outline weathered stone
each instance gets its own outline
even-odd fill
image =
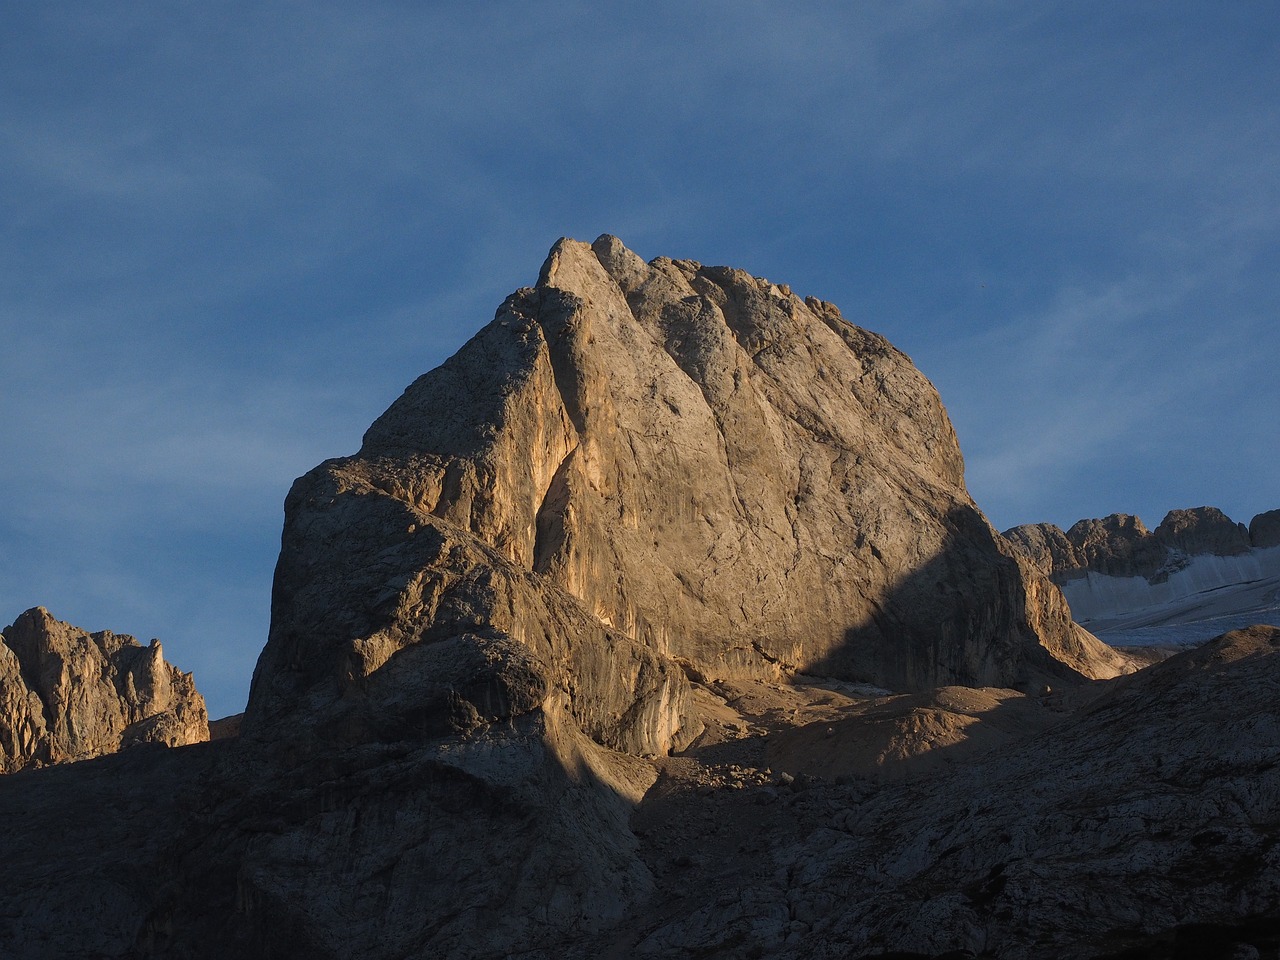
[[[1251,530],[1233,521],[1215,507],[1170,511],[1153,533],[1136,517],[1116,514],[1100,520],[1080,520],[1065,533],[1052,524],[1032,524],[1011,529],[1003,535],[1013,550],[1037,565],[1063,590],[1075,617],[1105,639],[1122,645],[1134,641],[1159,646],[1203,642],[1227,627],[1274,620],[1274,591],[1280,580],[1280,552],[1271,548],[1280,544],[1280,521],[1265,513],[1256,517]],[[1151,635],[1152,624],[1180,628],[1161,637]]]
[[[1249,533],[1252,546],[1256,549],[1262,549],[1280,546],[1280,509],[1260,513],[1251,520],[1249,527]]]
[[[321,464],[290,491],[271,624],[241,735],[180,751],[127,751],[91,763],[0,778],[0,817],[25,829],[0,832],[0,953],[24,956],[323,958],[695,956],[841,959],[886,954],[1092,957],[1143,946],[1193,925],[1245,946],[1280,928],[1280,768],[1274,764],[1280,631],[1257,627],[1132,676],[1088,683],[1128,668],[1073,624],[1060,591],[992,530],[965,492],[954,435],[933,389],[899,352],[821,303],[736,271],[662,259],[646,264],[608,236],[593,244],[558,243],[536,287],[517,292],[457,356],[415,383],[370,430],[358,455]],[[1123,519],[1081,529],[1083,550],[1141,566],[1133,543],[1152,536]],[[1081,552],[1062,531],[1041,537],[1045,552]],[[131,690],[156,690],[139,667]]]
[[[727,958],[837,958],[912,951],[928,957],[963,950],[1008,958],[1095,957],[1165,943],[1194,927],[1213,936],[1202,956],[1234,943],[1271,946],[1280,928],[1280,863],[1272,842],[1280,826],[1280,769],[1274,762],[1280,629],[1253,627],[1129,677],[1046,699],[1008,691],[955,689],[862,701],[749,680],[735,687],[739,704],[758,686],[750,734],[661,762],[657,784],[647,763],[599,748],[554,710],[526,715],[469,736],[348,745],[292,740],[227,739],[181,751],[128,751],[89,763],[0,778],[0,817],[25,829],[0,832],[0,949],[14,956],[323,958],[428,956],[505,957],[691,956],[708,950]],[[807,707],[819,731],[786,733],[789,703]],[[762,770],[766,749],[796,774]],[[804,789],[776,789],[790,777]]]
[[[1093,573],[1116,577],[1142,577],[1153,583],[1163,582],[1197,556],[1235,557],[1246,554],[1251,550],[1280,544],[1280,518],[1279,510],[1257,516],[1250,528],[1232,520],[1215,507],[1202,507],[1170,511],[1154,532],[1148,530],[1136,515],[1114,514],[1102,519],[1081,519],[1065,533],[1054,524],[1029,524],[1009,529],[1002,535],[1018,553],[1034,562],[1060,585]]]
[[[1124,514],[1114,514],[1100,520],[1087,519],[1078,521],[1065,534],[1075,547],[1079,566],[1115,576],[1147,575],[1159,568],[1165,558],[1165,550],[1151,540],[1151,534],[1138,517]]]
[[[92,634],[56,620],[42,607],[26,611],[4,631],[0,648],[0,773],[89,758],[139,743],[158,743],[173,746],[208,740],[206,707],[191,677],[165,662],[159,640],[144,648],[134,638],[105,631]]]
[[[1251,546],[1248,529],[1242,524],[1234,522],[1219,509],[1212,507],[1199,507],[1190,509],[1170,511],[1154,532],[1154,537],[1169,548],[1193,555],[1235,556],[1248,552]]]
[[[413,645],[496,632],[532,654],[549,690],[574,688],[569,709],[598,742],[662,752],[689,736],[684,676],[669,671],[672,656],[701,677],[780,676],[802,669],[916,690],[941,683],[1028,684],[1043,676],[1114,676],[1124,662],[1072,625],[1064,603],[1032,568],[1018,564],[966,494],[955,433],[931,384],[884,339],[847,323],[835,308],[739,271],[659,258],[648,265],[607,235],[591,246],[564,239],[554,246],[535,287],[518,291],[456,356],[419,380],[371,427],[357,456],[326,462],[298,482],[289,496],[270,638],[256,674],[245,722],[248,729],[345,698],[401,659]],[[625,676],[593,659],[603,637],[632,668]],[[635,719],[660,715],[655,727],[641,735]]]
[[[1051,523],[1040,523],[1023,525],[1004,531],[1003,535],[1018,553],[1034,563],[1043,574],[1050,577],[1059,572],[1066,573],[1081,567],[1074,544],[1060,527]]]

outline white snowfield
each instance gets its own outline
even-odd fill
[[[1199,555],[1188,558],[1187,566],[1162,583],[1152,584],[1142,577],[1117,577],[1094,573],[1070,582],[1062,588],[1075,619],[1101,639],[1115,645],[1166,644],[1195,644],[1230,630],[1258,623],[1280,625],[1280,546],[1231,557]]]

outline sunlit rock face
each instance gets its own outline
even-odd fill
[[[659,259],[646,265],[610,238],[556,245],[536,287],[518,291],[458,355],[420,380],[370,429],[360,454],[319,465],[290,492],[269,636],[240,735],[183,750],[140,750],[0,779],[0,818],[24,828],[0,832],[0,955],[25,957],[476,958],[723,957],[799,960],[890,955],[1035,957],[1156,956],[1190,928],[1212,928],[1208,957],[1280,936],[1280,767],[1274,763],[1280,629],[1255,628],[1122,678],[1083,682],[1128,666],[1071,623],[1061,591],[993,531],[965,493],[954,436],[935,393],[904,356],[825,305],[737,271]]]
[[[442,690],[461,688],[421,645],[482,643],[496,679],[468,701],[480,717],[530,709],[551,690],[567,691],[576,720],[600,742],[662,752],[688,733],[684,681],[673,660],[705,677],[777,676],[801,669],[913,690],[948,683],[1013,686],[1051,675],[1114,675],[1122,663],[1072,625],[1062,598],[1030,566],[1015,560],[967,495],[956,437],[935,390],[906,357],[880,337],[846,322],[835,307],[740,271],[660,258],[648,264],[607,235],[591,245],[563,239],[552,250],[536,285],[510,295],[491,322],[444,365],[421,378],[370,428],[357,455],[327,462],[298,481],[288,499],[270,639],[255,676],[247,726],[391,681],[383,671],[438,675]],[[542,684],[513,697],[508,667]]]
[[[165,661],[158,640],[143,648],[133,637],[105,631],[91,633],[55,619],[43,607],[29,609],[4,630],[0,642],[0,773],[105,755],[138,743],[158,743],[173,746],[199,742],[209,739],[206,706],[191,677]]]
[[[260,766],[262,803],[290,799],[264,839],[241,830],[240,772],[220,774],[219,849],[235,850],[235,891],[218,886],[226,858],[194,863],[198,878],[159,913],[210,918],[234,911],[246,942],[339,955],[386,953],[388,936],[434,955],[494,955],[604,933],[659,893],[627,819],[660,774],[654,756],[689,747],[703,734],[716,678],[780,681],[799,669],[902,689],[943,683],[1021,685],[1113,675],[1128,665],[1072,623],[1059,590],[1003,543],[967,495],[956,437],[935,390],[902,353],[824,304],[739,271],[659,258],[647,264],[609,236],[590,244],[560,240],[534,286],[512,293],[488,325],[441,367],[421,377],[369,430],[357,455],[321,463],[291,489],[274,587],[271,634],[257,667],[237,751]],[[339,884],[313,864],[343,864]],[[189,923],[173,942],[191,941]]]

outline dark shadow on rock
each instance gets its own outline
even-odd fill
[[[904,575],[888,597],[867,621],[849,626],[842,646],[824,658],[802,665],[803,672],[863,682],[897,691],[919,691],[947,685],[1010,687],[1023,690],[1038,689],[1047,681],[1082,680],[1080,673],[1051,656],[1036,631],[1070,633],[1070,619],[1065,603],[1036,606],[1018,562],[1001,550],[996,535],[975,506],[957,506],[944,518],[948,533],[941,550],[932,559]],[[1041,624],[1032,622],[1039,612]]]
[[[542,715],[530,715],[468,736],[335,745],[302,730],[292,742],[234,738],[186,748],[142,750],[0,779],[0,816],[23,827],[0,833],[0,861],[6,865],[0,900],[0,954],[34,959],[73,956],[148,958],[237,956],[253,959],[505,955],[517,947],[564,940],[610,918],[649,889],[626,823],[630,807],[584,763],[563,762]]]

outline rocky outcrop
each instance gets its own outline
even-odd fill
[[[488,952],[603,929],[652,895],[652,874],[638,859],[625,816],[654,780],[654,768],[633,759],[687,748],[705,729],[695,685],[726,677],[784,679],[800,669],[912,689],[943,682],[1039,685],[1117,674],[1127,665],[1072,622],[1059,590],[1006,547],[966,494],[954,432],[931,384],[884,339],[848,324],[833,307],[737,271],[660,258],[647,265],[611,236],[590,245],[561,240],[534,287],[518,291],[457,355],[420,379],[369,429],[356,456],[328,461],[297,481],[288,497],[269,639],[258,664],[236,751],[286,755],[286,765],[314,771],[293,787],[306,811],[329,804],[312,775],[340,779],[348,822],[317,856],[357,864],[344,891],[293,858],[313,845],[318,822],[300,811],[278,827],[288,839],[235,854],[254,866],[233,900],[272,918],[303,903],[366,901],[394,858],[400,887],[424,891],[396,938],[442,955],[467,956],[467,938],[483,927]],[[313,927],[303,939],[321,954],[382,949],[387,923],[362,918]],[[365,796],[386,755],[408,757],[405,792]],[[257,919],[243,918],[246,937],[267,938]],[[498,877],[487,864],[529,858]]]
[[[1003,533],[1009,545],[1061,587],[1075,618],[1104,639],[1117,644],[1180,646],[1203,641],[1229,627],[1277,621],[1276,592],[1280,579],[1280,510],[1258,515],[1247,529],[1212,506],[1170,511],[1155,531],[1148,531],[1137,517],[1117,513],[1100,520],[1081,520],[1065,532],[1050,523],[1016,527]]]
[[[27,611],[3,631],[0,647],[0,772],[9,773],[21,769],[90,758],[144,742],[175,746],[208,740],[207,708],[191,677],[164,661],[159,640],[144,648],[133,637],[105,631],[92,634],[53,618],[45,608],[37,607]]]
[[[1076,546],[1061,528],[1051,522],[1019,526],[1005,531],[1003,535],[1017,553],[1036,565],[1043,575],[1050,576],[1056,571],[1074,569],[1080,566]],[[1125,519],[1120,515],[1116,515],[1108,520],[1119,521]]]
[[[1263,549],[1280,546],[1280,509],[1265,512],[1254,517],[1249,526],[1249,537],[1253,548]]]
[[[1196,556],[1232,557],[1246,554],[1253,548],[1271,547],[1273,535],[1280,543],[1280,519],[1270,520],[1272,514],[1280,518],[1280,510],[1253,518],[1259,536],[1213,507],[1171,510],[1155,531],[1149,531],[1138,517],[1117,513],[1102,519],[1082,519],[1065,532],[1053,524],[1028,524],[1005,531],[1003,535],[1016,551],[1032,561],[1060,585],[1093,572],[1115,577],[1142,577],[1153,583],[1161,583]]]
[[[721,817],[734,819],[717,851],[726,857],[755,843],[758,868],[738,853],[735,877],[712,857],[668,874],[667,909],[644,929],[596,946],[597,955],[768,957],[989,956],[1004,958],[1188,957],[1269,955],[1280,937],[1280,768],[1274,762],[1274,699],[1280,691],[1280,629],[1254,626],[1115,682],[1086,702],[1037,704],[1001,691],[940,691],[932,698],[858,705],[787,735],[797,749],[787,788],[771,797],[769,785],[736,791],[726,782],[720,810],[700,817],[700,803],[672,782],[665,801],[676,850]],[[804,775],[833,768],[845,774],[837,780]],[[936,749],[921,754],[919,745],[930,738]],[[906,782],[886,786],[899,770]]]
[[[1190,555],[1236,556],[1248,552],[1251,546],[1248,529],[1242,524],[1234,522],[1219,509],[1212,507],[1201,507],[1193,509],[1170,511],[1153,534],[1155,538],[1169,548]]]
[[[354,744],[232,738],[180,751],[127,751],[95,762],[0,778],[0,818],[24,828],[0,832],[0,949],[14,956],[322,958],[430,956],[585,960],[605,956],[776,958],[972,955],[1024,958],[1253,956],[1280,937],[1280,768],[1274,761],[1280,630],[1254,627],[1126,678],[1039,696],[964,688],[873,698],[837,686],[795,687],[747,680],[695,686],[708,734],[681,756],[645,762],[602,749],[548,710],[467,736]]]
[[[288,499],[269,641],[258,666],[244,725],[248,731],[332,703],[353,736],[387,721],[387,698],[429,726],[496,722],[560,696],[578,724],[602,745],[662,753],[696,733],[686,709],[687,685],[677,664],[702,677],[781,676],[802,669],[914,690],[944,683],[1017,685],[1052,676],[1114,675],[1124,664],[1073,626],[1061,598],[1028,566],[1019,564],[967,496],[955,434],[933,387],[885,339],[847,323],[835,307],[735,270],[661,258],[647,264],[610,236],[590,245],[562,239],[553,249],[535,286],[511,295],[488,325],[443,366],[419,379],[368,431],[358,455],[325,463],[297,482]]]
[[[1152,537],[1139,518],[1129,515],[1115,514],[1101,520],[1082,520],[1073,525],[1067,533],[1065,538],[1076,547],[1076,564],[1116,576],[1143,575],[1142,571],[1157,569],[1163,561],[1165,552]]]

